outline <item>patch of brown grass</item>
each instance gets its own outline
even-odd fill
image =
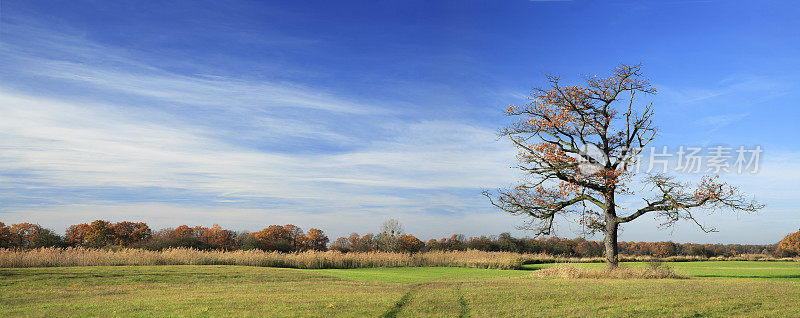
[[[542,278],[547,277],[574,278],[602,279],[606,278],[625,279],[687,279],[688,277],[675,272],[668,266],[659,262],[650,262],[646,268],[640,269],[634,269],[621,266],[613,270],[601,269],[585,269],[567,265],[560,265],[539,270],[532,273],[532,276]]]

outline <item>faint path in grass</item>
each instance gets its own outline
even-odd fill
[[[460,283],[456,289],[457,294],[458,292],[460,309],[459,318],[466,318],[470,317],[471,307],[470,307],[468,302],[464,297],[463,293],[461,289],[461,285]]]
[[[401,297],[394,305],[394,306],[382,314],[381,317],[386,318],[393,318],[397,316],[406,304],[410,303],[412,293],[415,289],[412,289]]]
[[[471,308],[470,308],[468,303],[466,299],[462,296],[464,295],[459,295],[460,311],[459,318],[466,318],[470,317]]]

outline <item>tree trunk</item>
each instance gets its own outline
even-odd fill
[[[606,267],[608,270],[612,270],[618,267],[619,260],[618,257],[618,239],[617,235],[618,229],[618,224],[615,219],[617,217],[609,218],[608,213],[606,217],[605,237],[604,241],[605,249],[605,257]]]
[[[617,269],[619,261],[618,256],[618,228],[619,224],[617,218],[615,210],[614,194],[613,189],[610,194],[606,196],[605,223],[605,230],[604,228],[605,239],[604,237],[606,269],[610,270]]]

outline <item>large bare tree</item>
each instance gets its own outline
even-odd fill
[[[631,196],[636,194],[628,188],[634,176],[632,161],[656,136],[657,131],[652,122],[652,103],[639,104],[640,96],[655,94],[656,90],[640,73],[640,66],[621,65],[607,77],[586,77],[584,85],[563,86],[558,76],[546,75],[550,87],[532,90],[528,105],[511,105],[504,113],[517,119],[501,131],[501,135],[507,137],[518,150],[519,167],[526,175],[518,186],[508,189],[499,189],[496,193],[484,192],[492,204],[506,212],[531,217],[526,228],[535,230],[537,235],[552,235],[556,217],[563,216],[578,220],[586,229],[604,233],[605,260],[609,269],[618,267],[618,230],[620,225],[634,220],[643,215],[653,213],[664,220],[663,225],[669,226],[680,220],[691,220],[706,232],[715,231],[701,225],[692,213],[695,208],[710,210],[755,211],[763,207],[759,203],[749,200],[734,187],[719,181],[718,177],[704,177],[695,185],[679,182],[674,178],[664,174],[646,175],[642,180],[648,191],[640,197],[641,207],[634,209],[622,209],[617,203],[618,196]]]

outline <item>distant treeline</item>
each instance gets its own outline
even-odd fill
[[[485,251],[498,251],[536,254],[540,253],[570,257],[598,257],[603,256],[604,248],[602,242],[589,241],[582,238],[568,239],[555,237],[545,238],[515,238],[509,233],[503,233],[497,236],[486,236],[467,238],[462,235],[454,235],[449,238],[433,239],[428,240],[419,250],[424,251],[439,251],[466,250],[471,249]],[[619,242],[620,254],[635,256],[655,256],[659,257],[678,256],[727,257],[745,254],[775,254],[778,244],[760,245],[680,243],[669,242]],[[380,244],[377,236],[371,233],[361,236],[353,232],[349,237],[342,237],[333,242],[329,248],[344,252],[353,251],[359,252],[380,250]]]
[[[170,248],[192,248],[200,250],[257,250],[287,252],[297,252],[311,250],[324,251],[330,249],[342,252],[368,252],[372,251],[391,252],[457,251],[464,250],[496,251],[552,255],[570,257],[599,257],[603,255],[603,242],[589,241],[581,238],[565,239],[556,237],[544,238],[516,238],[507,232],[499,235],[467,238],[457,233],[448,238],[432,239],[424,242],[409,234],[403,234],[402,229],[360,235],[355,233],[339,238],[328,245],[329,239],[322,230],[311,228],[307,232],[294,225],[271,225],[257,232],[238,232],[224,229],[217,225],[210,227],[180,225],[176,228],[166,228],[154,232],[145,223],[128,221],[113,223],[101,220],[69,226],[63,238],[53,231],[32,223],[21,223],[7,226],[0,221],[0,248],[79,247],[101,248],[110,247],[125,247],[158,250]],[[760,245],[677,243],[671,242],[619,242],[620,253],[624,255],[665,257],[674,256],[729,257],[744,254],[764,254],[785,257],[787,253],[785,249],[779,249],[778,244]]]
[[[7,226],[0,221],[0,247],[29,249],[43,247],[87,247],[94,248],[115,247],[138,248],[153,250],[162,250],[168,248],[192,248],[200,250],[244,250],[257,249],[269,251],[292,252],[311,250],[327,250],[328,238],[321,230],[312,228],[305,232],[299,227],[292,225],[271,225],[258,232],[239,232],[223,229],[218,225],[207,227],[182,225],[176,228],[167,228],[154,232],[144,222],[123,222],[113,223],[101,220],[69,226],[63,238],[51,230],[32,223],[23,223]]]

